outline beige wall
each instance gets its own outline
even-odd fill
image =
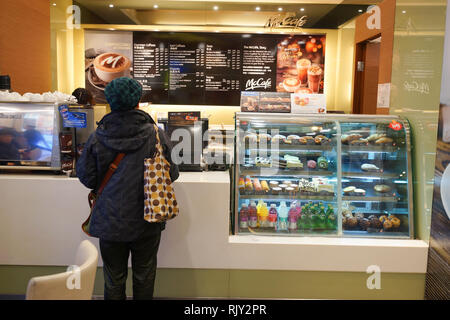
[[[27,92],[42,93],[51,90],[50,47],[50,4],[48,0],[2,0],[0,3],[0,74],[9,74],[11,78],[12,90],[23,94]]]

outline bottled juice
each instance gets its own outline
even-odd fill
[[[248,208],[247,204],[243,203],[239,212],[240,228],[246,229],[247,227],[248,229]]]
[[[244,194],[245,188],[245,182],[243,177],[241,177],[240,176],[238,185],[240,194]]]
[[[297,224],[299,215],[296,207],[295,204],[291,204],[288,214],[289,225],[289,229],[293,231],[297,229]]]
[[[268,222],[268,227],[273,228],[275,228],[277,223],[278,213],[277,209],[275,204],[271,204],[269,211]]]
[[[279,208],[279,212],[277,226],[276,230],[287,230],[288,228],[288,210],[285,202],[283,201],[282,201]]]
[[[245,190],[248,191],[253,191],[253,184],[251,178],[250,180],[250,176],[246,176],[245,181]]]
[[[257,219],[258,221],[257,215],[257,211],[256,204],[253,200],[250,204],[250,205],[248,208],[248,212],[249,222],[248,220],[249,227],[254,228],[256,228],[258,224]]]
[[[263,202],[262,203],[262,204],[257,211],[258,217],[258,226],[262,228],[267,228],[268,226],[268,222],[269,210],[267,206],[267,203]]]

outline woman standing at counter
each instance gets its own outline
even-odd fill
[[[96,202],[92,215],[89,230],[90,235],[100,238],[100,250],[104,264],[105,292],[105,299],[126,299],[125,288],[128,270],[128,258],[131,251],[133,278],[133,299],[152,299],[156,272],[157,256],[161,234],[165,227],[165,223],[149,223],[144,220],[144,159],[153,157],[156,151],[156,132],[153,119],[145,112],[137,109],[142,92],[142,87],[137,81],[127,78],[119,78],[111,82],[105,89],[105,95],[112,111],[101,120],[95,133],[91,135],[77,164],[77,173],[81,182],[90,189],[98,190],[110,165],[119,153],[125,153],[124,157]],[[173,182],[179,177],[178,168],[171,160],[171,148],[170,141],[163,131],[158,130],[165,157],[170,163],[170,176]]]

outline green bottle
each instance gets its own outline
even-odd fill
[[[327,229],[327,218],[325,214],[326,213],[321,213],[319,216],[319,223],[318,228],[321,229]]]
[[[337,222],[336,217],[334,214],[332,214],[328,216],[327,221],[327,225],[328,229],[332,230],[336,230],[337,226]]]
[[[310,215],[304,214],[306,215],[302,215],[301,218],[302,226],[303,230],[308,230],[312,228]]]
[[[329,215],[334,215],[334,210],[332,206],[330,205],[332,204],[328,204],[328,206],[326,212],[327,217],[331,216]]]

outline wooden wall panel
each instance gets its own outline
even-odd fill
[[[393,48],[395,18],[396,0],[385,0],[378,4],[381,11],[381,29],[368,29],[367,24],[367,19],[372,15],[368,13],[365,13],[358,17],[355,22],[355,43],[359,43],[376,38],[381,35],[381,38],[378,83],[391,83],[392,70]],[[377,109],[377,114],[388,114],[388,109],[381,110]]]
[[[12,90],[16,91],[22,94],[26,92],[41,93],[51,90],[51,55],[50,32],[50,4],[49,0],[0,0],[0,74],[9,74],[11,78]]]

